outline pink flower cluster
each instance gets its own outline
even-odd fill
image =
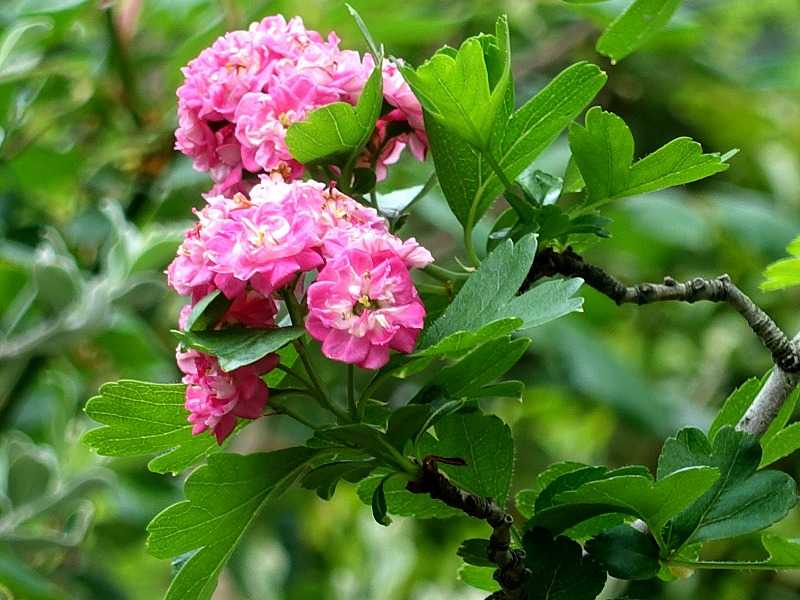
[[[339,48],[339,38],[331,32],[326,40],[318,32],[306,30],[299,16],[286,21],[282,16],[271,16],[251,25],[248,30],[227,33],[183,68],[185,80],[178,90],[178,128],[176,132],[176,148],[193,159],[195,169],[209,172],[214,182],[211,195],[231,196],[237,192],[247,192],[257,178],[247,175],[280,171],[286,179],[300,177],[303,167],[293,159],[285,143],[286,130],[291,123],[304,119],[310,110],[337,101],[355,104],[374,66],[373,56]],[[407,144],[416,158],[424,159],[427,145],[422,118],[422,109],[394,63],[387,61],[382,65],[385,100],[392,110],[381,116],[361,163],[367,165],[375,163],[378,179],[385,177],[387,165],[395,163]],[[389,124],[397,122],[402,126],[391,129]]]
[[[280,175],[265,176],[246,194],[208,197],[206,206],[197,212],[198,223],[186,236],[167,272],[169,285],[195,303],[209,293],[219,289],[232,303],[216,327],[235,325],[249,327],[272,327],[278,310],[274,299],[277,291],[291,287],[291,293],[307,298],[307,332],[322,343],[322,352],[331,359],[371,369],[379,368],[388,362],[390,349],[411,353],[423,324],[425,310],[408,272],[412,268],[422,268],[434,260],[428,251],[411,238],[404,241],[389,232],[386,221],[373,209],[364,206],[335,189],[316,182],[284,181]],[[277,365],[276,355],[225,374],[214,359],[191,350],[177,354],[188,385],[186,405],[196,433],[209,427],[220,440],[230,433],[238,417],[255,418],[262,412],[269,393],[259,376]],[[306,288],[302,274],[317,270],[317,278]]]

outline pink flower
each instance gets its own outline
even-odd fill
[[[389,250],[372,255],[360,249],[350,249],[328,263],[308,290],[308,304],[310,309],[305,328],[316,339],[322,342],[322,351],[329,358],[343,362],[356,364],[363,368],[378,369],[388,362],[390,348],[410,354],[423,325],[425,310],[402,259]]]
[[[398,67],[403,62],[398,60],[398,63],[384,61],[382,72],[383,76],[383,90],[386,101],[398,110],[388,114],[393,115],[388,120],[394,121],[405,120],[413,131],[406,136],[406,140],[413,155],[419,160],[425,160],[428,144],[425,128],[422,108],[417,99],[404,79]]]
[[[276,354],[269,355],[256,363],[242,367],[228,373],[221,370],[216,359],[192,349],[182,352],[179,347],[176,355],[179,368],[184,374],[182,381],[187,385],[185,407],[190,413],[188,420],[193,425],[192,434],[196,435],[208,429],[212,431],[220,445],[233,430],[238,418],[255,419],[260,417],[268,400],[269,391],[260,376],[276,367],[279,360]]]

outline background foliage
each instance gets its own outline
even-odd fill
[[[169,565],[143,552],[144,526],[162,506],[180,499],[180,481],[148,473],[140,459],[99,459],[77,440],[90,425],[80,408],[102,382],[122,378],[175,382],[173,327],[180,300],[165,290],[162,272],[209,181],[171,148],[178,69],[218,35],[269,13],[301,14],[309,27],[340,32],[346,46],[364,48],[343,3],[326,1],[285,2],[128,0],[116,4],[113,13],[83,0],[9,0],[0,13],[0,423],[0,589],[24,590],[24,598],[151,599],[167,587]],[[613,209],[612,241],[584,254],[627,281],[728,273],[789,332],[798,330],[797,289],[769,294],[757,291],[766,265],[786,256],[786,246],[800,230],[800,8],[793,0],[699,1],[688,3],[648,45],[615,66],[597,101],[630,124],[640,156],[683,134],[695,138],[708,152],[740,148],[729,170],[702,184],[628,200]],[[568,460],[607,464],[643,463],[653,468],[663,439],[685,424],[705,427],[728,391],[769,367],[769,357],[739,318],[724,305],[619,307],[585,287],[585,310],[538,330],[523,362],[510,374],[527,385],[522,405],[500,402],[492,409],[512,425],[517,443],[517,485],[532,488],[534,474],[553,461]],[[344,484],[330,504],[295,489],[271,507],[235,554],[221,580],[217,598],[460,598],[481,596],[454,580],[459,540],[482,535],[481,525],[462,519],[415,521],[397,519],[389,529],[375,524],[353,488]],[[610,67],[593,49],[599,33],[628,3],[570,4],[554,0],[491,2],[409,0],[392,7],[368,1],[353,2],[388,52],[416,64],[441,45],[493,27],[498,12],[509,12],[518,96],[528,97],[567,65],[583,58]],[[626,589],[631,598],[800,598],[798,574],[701,572],[664,590],[648,580]],[[460,251],[460,228],[439,195],[433,194],[420,203],[413,218],[415,231],[438,258]],[[235,449],[251,451],[284,447],[300,441],[305,432],[275,416],[248,427],[235,442]],[[409,162],[394,171],[386,187],[423,184],[433,167]],[[761,556],[758,537],[715,548],[718,559],[747,559]],[[563,173],[568,153],[565,138],[536,162],[547,172]],[[800,523],[789,520],[775,533],[800,537]],[[393,392],[400,399],[416,392],[412,378]],[[798,476],[796,456],[777,465]]]

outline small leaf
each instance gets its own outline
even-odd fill
[[[352,482],[356,482],[368,476],[371,471],[377,466],[375,460],[349,460],[345,461],[336,461],[319,466],[309,471],[302,480],[301,486],[307,489],[314,489],[319,497],[325,500],[330,499],[334,494],[339,481],[343,479]]]
[[[159,473],[176,473],[192,465],[219,449],[214,436],[206,434],[193,436],[191,432],[192,426],[188,421],[188,412],[184,407],[186,386],[182,384],[161,384],[123,380],[103,385],[98,396],[89,400],[84,410],[90,417],[105,426],[89,430],[82,440],[103,456],[141,456],[160,454],[147,465],[150,470]]]
[[[587,552],[596,558],[604,565],[610,575],[617,578],[630,580],[645,579],[650,579],[656,576],[660,568],[659,553],[659,548],[655,541],[649,536],[628,525],[620,525],[595,537],[587,542],[585,546]]]
[[[215,290],[206,295],[193,306],[189,317],[185,326],[186,331],[210,329],[223,315],[231,303],[219,290]]]
[[[564,462],[554,464],[538,474],[534,487],[531,489],[520,490],[515,497],[515,502],[518,512],[528,519],[534,514],[534,508],[537,497],[548,485],[561,476],[576,470],[586,467],[584,464],[575,462]]]
[[[574,123],[570,128],[569,140],[575,162],[580,170],[588,191],[587,206],[594,207],[614,199],[651,192],[695,181],[725,170],[729,166],[719,154],[703,154],[700,144],[686,137],[674,139],[651,154],[633,164],[634,142],[630,130],[621,118],[598,107],[594,107],[587,112],[584,127]]]
[[[764,274],[765,280],[760,286],[761,289],[767,291],[773,291],[795,286],[800,284],[800,235],[790,243],[787,250],[793,258],[782,259],[769,265]]]
[[[416,438],[422,430],[431,414],[433,408],[428,404],[409,404],[393,411],[389,418],[387,429],[387,437],[392,445],[401,452],[408,441]]]
[[[304,121],[294,123],[287,129],[286,142],[293,157],[301,163],[311,165],[333,163],[343,164],[357,155],[368,141],[374,130],[383,103],[381,60],[377,60],[375,68],[366,83],[355,107],[342,101],[323,106],[310,112]]]
[[[729,395],[710,427],[708,436],[709,440],[713,441],[718,431],[725,425],[735,426],[739,421],[753,401],[763,384],[762,380],[754,377],[746,381]]]
[[[486,592],[495,592],[501,589],[499,585],[493,576],[496,568],[492,567],[483,567],[467,564],[463,564],[458,571],[458,579],[470,586]]]
[[[220,330],[192,331],[183,332],[177,331],[173,332],[184,345],[217,357],[221,368],[228,372],[253,363],[279,350],[292,341],[304,335],[304,327],[292,326],[266,329],[242,328],[228,328]]]
[[[497,568],[488,558],[489,541],[485,539],[466,539],[460,546],[457,551],[457,555],[461,557],[465,563],[477,566]]]
[[[505,122],[498,119],[511,81],[509,35],[507,18],[503,16],[497,20],[495,36],[474,36],[465,40],[454,55],[449,49],[439,51],[415,70],[407,66],[401,67],[404,77],[426,111],[444,127],[454,133],[477,149],[485,150],[495,127],[503,129]]]
[[[300,475],[318,452],[309,448],[295,447],[273,452],[248,455],[218,454],[210,456],[207,464],[196,469],[185,482],[184,491],[187,499],[163,510],[148,525],[148,548],[151,554],[160,558],[176,557],[188,552],[196,551],[181,567],[171,584],[164,600],[210,600],[220,572],[244,533],[267,503],[284,492]]]
[[[778,432],[773,438],[763,445],[763,454],[759,465],[759,469],[769,465],[793,453],[800,448],[800,421]]]
[[[384,495],[386,499],[388,513],[392,515],[412,517],[419,519],[444,518],[463,516],[462,512],[430,497],[426,494],[417,494],[409,492],[406,488],[406,482],[399,477],[388,480],[384,485]],[[357,492],[359,497],[363,503],[370,505],[375,489],[386,474],[367,477],[359,484]]]
[[[356,423],[347,425],[330,427],[317,430],[316,435],[321,439],[337,443],[346,446],[354,446],[365,451],[385,464],[393,467],[400,471],[411,472],[416,472],[414,465],[394,447],[386,434],[376,427],[363,423]]]
[[[523,584],[529,600],[593,600],[601,593],[606,581],[606,573],[602,566],[590,555],[583,555],[579,544],[565,537],[552,538],[548,532],[542,529],[535,529],[524,532],[523,545],[526,552],[525,563],[532,573]]]
[[[794,480],[785,473],[771,470],[757,471],[761,460],[761,448],[756,437],[726,425],[717,434],[712,445],[700,430],[687,427],[665,442],[659,461],[658,471],[659,477],[670,476],[687,468],[704,465],[716,467],[723,476],[704,494],[673,519],[664,536],[669,549],[679,549],[687,544],[742,535],[763,529],[783,518],[797,502]]]
[[[635,0],[617,19],[613,21],[599,39],[596,46],[598,52],[616,61],[620,60],[640,47],[656,33],[665,26],[679,6],[682,0]]]
[[[387,475],[381,479],[373,494],[371,504],[373,517],[376,522],[384,526],[388,526],[391,523],[391,519],[387,516],[387,504],[383,486],[392,475]]]

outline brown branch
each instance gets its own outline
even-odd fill
[[[488,545],[487,558],[498,567],[494,574],[494,578],[500,585],[502,589],[490,598],[509,600],[520,600],[524,598],[523,582],[530,573],[524,564],[524,550],[511,548],[511,530],[513,523],[513,517],[502,509],[493,499],[480,496],[459,488],[437,469],[437,462],[446,462],[452,464],[465,464],[461,459],[446,459],[434,456],[428,456],[423,459],[419,478],[406,484],[408,491],[418,494],[425,494],[465,513],[470,516],[486,521],[493,529]]]
[[[546,247],[537,255],[522,289],[526,289],[541,277],[556,275],[581,277],[588,285],[612,299],[618,304],[633,303],[640,305],[664,301],[681,301],[691,303],[699,301],[726,302],[739,312],[772,355],[775,365],[785,373],[800,373],[800,353],[792,342],[769,316],[733,283],[727,274],[711,279],[697,277],[683,283],[666,276],[663,283],[643,283],[631,286],[627,286],[601,268],[585,262],[582,257],[569,248],[561,252]]]

